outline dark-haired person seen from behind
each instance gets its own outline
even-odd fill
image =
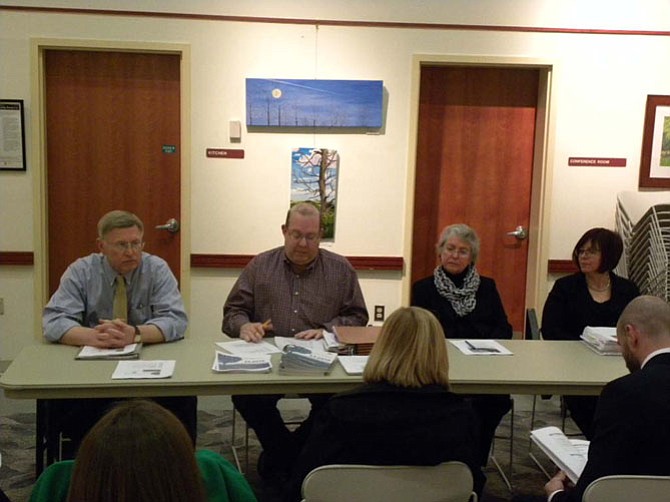
[[[231,290],[223,308],[222,331],[230,336],[238,337],[249,342],[259,342],[267,335],[312,339],[321,338],[324,330],[332,331],[333,326],[365,326],[368,320],[367,311],[356,273],[346,258],[319,247],[322,230],[319,210],[310,203],[298,203],[288,210],[285,222],[281,227],[285,245],[258,254],[245,268]],[[310,414],[297,430],[289,432],[276,406],[282,395],[236,395],[231,398],[235,406],[250,427],[254,429],[263,449],[258,462],[258,472],[265,479],[283,481],[303,443],[316,410],[327,400],[328,395],[308,395],[312,408]]]
[[[94,426],[83,440],[75,461],[69,460],[51,465],[38,479],[31,494],[30,502],[233,502],[255,502],[256,498],[246,480],[233,465],[216,453],[205,450],[195,451],[187,431],[174,415],[154,402],[145,400],[128,400],[117,405]]]
[[[88,345],[103,348],[117,348],[133,343],[149,344],[175,341],[183,338],[187,327],[187,317],[176,279],[165,261],[157,256],[144,252],[144,224],[135,214],[115,209],[99,219],[97,244],[99,251],[77,260],[68,267],[61,279],[59,287],[50,299],[43,312],[43,335],[50,342],[79,346]],[[64,444],[64,458],[72,458],[81,439],[113,403],[112,399],[66,399],[49,401],[53,416],[62,422],[59,426],[72,441]],[[177,415],[186,427],[194,443],[196,439],[197,400],[195,396],[156,398],[156,400]]]
[[[442,232],[436,248],[440,263],[436,268],[433,275],[417,281],[412,288],[412,304],[426,309],[433,313],[439,321],[447,338],[460,339],[512,339],[512,328],[508,321],[501,299],[493,279],[479,275],[475,265],[480,251],[480,241],[475,231],[466,224],[455,224],[446,227]],[[469,395],[468,397],[481,422],[479,460],[482,466],[487,464],[491,445],[495,431],[502,418],[511,408],[510,395]]]
[[[311,432],[295,466],[287,492],[286,500],[299,501],[302,480],[309,472],[319,466],[331,464],[409,465],[435,465],[448,461],[460,461],[468,465],[472,472],[475,489],[480,495],[484,480],[477,456],[479,440],[477,418],[468,401],[459,395],[449,392],[449,360],[442,327],[433,314],[416,306],[397,309],[386,320],[374,345],[363,373],[364,384],[356,389],[333,396],[315,418]]]
[[[623,251],[623,243],[619,234],[604,228],[594,228],[589,230],[579,239],[572,252],[572,259],[579,269],[577,273],[558,279],[555,283],[544,305],[541,330],[543,338],[549,340],[579,340],[585,326],[600,327],[615,327],[621,312],[631,300],[639,295],[638,287],[629,280],[616,275],[612,271],[618,263]],[[563,396],[572,418],[587,439],[591,439],[592,433],[593,417],[597,400],[596,396]]]
[[[670,476],[670,462],[667,455],[670,450],[670,306],[662,299],[650,296],[641,296],[631,301],[621,315],[617,325],[617,336],[627,368],[631,373],[615,380],[606,385],[599,398],[593,423],[593,433],[588,452],[588,461],[574,489],[565,491],[566,475],[561,471],[545,485],[545,491],[551,502],[580,502],[587,486],[595,480],[608,475],[647,475]],[[640,493],[636,500],[644,501],[644,495]]]

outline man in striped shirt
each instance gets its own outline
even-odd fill
[[[365,326],[368,320],[368,314],[355,270],[344,257],[319,248],[322,231],[319,210],[309,203],[298,203],[290,209],[282,229],[284,245],[257,255],[245,268],[230,292],[223,309],[223,332],[251,343],[259,342],[267,334],[307,339],[322,338],[324,330],[331,331],[333,326]],[[322,395],[308,395],[312,404],[310,415],[296,431],[290,432],[284,424],[276,405],[282,395],[246,395],[233,397],[234,405],[258,437],[264,451],[259,460],[259,474],[266,478],[282,478],[290,468],[306,437],[312,417],[318,408],[329,397]]]

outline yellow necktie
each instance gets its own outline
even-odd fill
[[[121,275],[117,275],[116,280],[116,286],[113,304],[113,315],[114,319],[121,319],[127,322],[127,311],[128,305],[125,278]]]

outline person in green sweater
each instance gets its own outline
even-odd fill
[[[84,439],[75,460],[62,461],[49,466],[37,480],[30,497],[30,502],[79,502],[121,502],[125,501],[144,502],[202,501],[215,502],[257,502],[256,497],[246,480],[232,464],[216,453],[205,450],[194,452],[193,444],[186,430],[176,416],[153,401],[145,400],[132,400],[122,402],[105,415],[90,431]]]

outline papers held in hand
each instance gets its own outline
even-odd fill
[[[587,326],[580,337],[589,348],[599,354],[604,355],[621,355],[621,347],[617,344],[616,328],[612,327],[593,327]]]
[[[557,466],[566,473],[569,479],[575,484],[582,473],[587,461],[589,441],[583,440],[570,440],[558,427],[550,426],[531,431],[530,435],[531,439],[552,461]]]
[[[216,350],[213,368],[214,372],[231,373],[266,373],[270,372],[272,368],[271,359],[270,355],[243,356],[227,354]]]
[[[122,359],[138,359],[142,345],[141,343],[133,343],[120,348],[110,349],[103,349],[90,346],[83,346],[82,348],[75,358],[79,360],[84,360],[107,359],[111,360]]]
[[[279,371],[280,374],[328,374],[332,369],[337,359],[337,354],[319,351],[314,351],[305,347],[293,345],[286,345],[283,350],[280,362]]]
[[[464,354],[469,355],[512,355],[512,352],[495,340],[482,340],[479,339],[475,340],[448,340]]]

